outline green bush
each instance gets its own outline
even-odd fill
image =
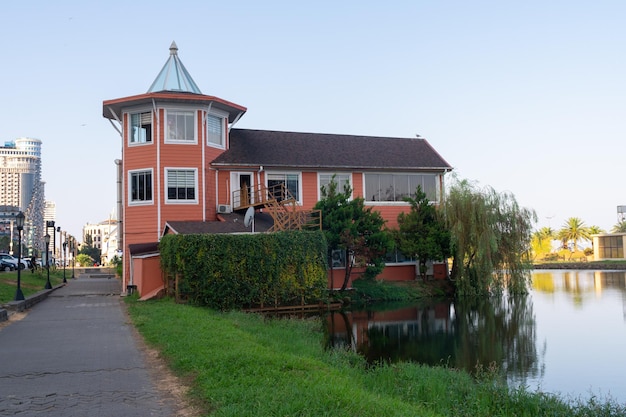
[[[326,240],[320,231],[290,231],[267,234],[214,234],[192,235],[165,235],[159,244],[162,268],[167,274],[168,283],[167,288],[173,288],[177,298],[223,310],[241,308],[302,304],[315,302],[321,299],[327,286],[326,263]]]

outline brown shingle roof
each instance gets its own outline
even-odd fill
[[[287,167],[333,169],[341,168],[348,169],[440,170],[448,170],[452,168],[434,149],[425,139],[413,138],[398,138],[329,134],[306,133],[242,129],[231,129],[230,134],[230,148],[213,161],[213,165],[260,165],[272,167]]]
[[[224,219],[224,221],[170,221],[166,222],[166,234],[168,229],[177,234],[211,234],[230,233],[251,232],[251,227],[244,227],[244,213],[231,213],[229,214],[220,214]],[[273,220],[269,214],[256,212],[254,219],[254,228],[255,232],[266,232],[273,224]]]
[[[142,255],[159,253],[158,242],[149,242],[145,243],[129,244],[129,251],[131,255]]]

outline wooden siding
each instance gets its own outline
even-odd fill
[[[205,176],[205,192],[206,200],[204,209],[205,211],[205,221],[211,221],[216,220],[217,211],[216,208],[216,176],[217,172],[207,167],[204,168]]]
[[[166,129],[166,109],[159,108],[159,142],[161,146],[159,155],[160,169],[158,174],[160,179],[161,211],[160,228],[162,232],[166,221],[187,220],[202,221],[204,216],[203,207],[204,191],[202,187],[204,171],[202,161],[204,139],[202,119],[202,112],[196,111],[197,133],[197,142],[188,144],[173,143],[165,143]],[[166,168],[174,168],[195,169],[197,173],[197,188],[196,203],[183,202],[179,203],[166,203],[167,197]]]
[[[221,170],[217,172],[218,178],[218,186],[217,204],[223,204],[232,205],[232,196],[230,187],[231,175],[231,171]]]
[[[353,172],[352,175],[352,180],[353,196],[354,198],[359,197],[363,197],[364,183],[363,177],[363,173],[361,172]]]
[[[317,186],[318,182],[318,176],[317,172],[302,172],[302,183],[301,190],[302,188],[301,204],[303,209],[309,210],[313,209],[313,208],[318,201],[318,190]]]
[[[407,204],[396,203],[392,205],[374,205],[366,204],[367,207],[373,207],[373,210],[380,212],[382,216],[386,221],[386,227],[393,229],[398,227],[397,218],[399,214],[403,212],[408,213],[410,210],[410,206],[411,205]]]
[[[225,150],[206,145],[206,127],[204,123],[205,111],[196,109],[196,124],[197,142],[188,144],[182,143],[165,143],[166,131],[166,107],[158,107],[157,117],[153,117],[152,143],[141,145],[129,146],[128,139],[130,118],[128,113],[123,113],[123,185],[124,215],[123,219],[124,247],[124,286],[130,279],[130,256],[127,249],[130,244],[158,241],[167,221],[189,220],[193,221],[214,220],[216,212],[215,205],[215,172],[209,169],[209,163]],[[176,168],[193,169],[197,171],[197,203],[166,203],[167,197],[166,168]],[[130,170],[153,169],[153,203],[144,205],[130,205],[128,195],[128,174]]]
[[[137,290],[140,296],[145,295],[155,290],[164,286],[163,274],[160,265],[160,256],[155,256],[140,258],[133,258],[133,271],[135,278],[134,286],[135,284],[137,286]]]

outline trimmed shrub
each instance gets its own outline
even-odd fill
[[[326,263],[326,241],[321,231],[287,231],[268,234],[231,234],[165,235],[160,242],[161,264],[168,281],[166,288],[172,288],[176,298],[222,310],[241,308],[304,304],[320,300],[327,286]]]

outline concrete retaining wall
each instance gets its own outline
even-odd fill
[[[4,305],[5,309],[0,309],[0,322],[8,320],[9,311],[14,312],[21,312],[32,307],[36,304],[46,299],[50,293],[59,288],[63,287],[66,284],[61,284],[51,289],[43,290],[29,296],[25,300],[17,301],[10,301]]]

